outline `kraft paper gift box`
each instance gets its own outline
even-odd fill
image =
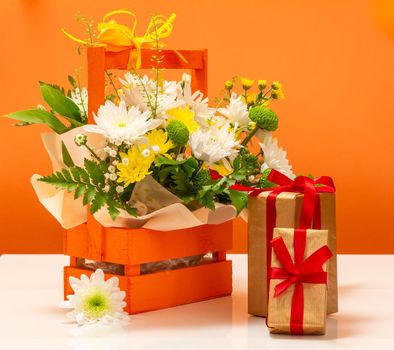
[[[272,333],[299,334],[324,334],[327,314],[327,274],[325,270],[325,262],[333,255],[327,246],[328,240],[328,230],[313,230],[297,229],[275,228],[272,243],[273,250],[271,264],[267,325]]]
[[[259,193],[258,197],[249,197],[248,210],[248,308],[249,314],[263,317],[267,316],[268,293],[267,286],[267,249],[270,249],[267,239],[266,217],[267,201],[270,191]],[[332,257],[327,265],[328,279],[328,293],[327,314],[338,312],[337,283],[336,237],[335,193],[319,193],[320,202],[321,222],[321,229],[328,230],[328,245],[334,256]],[[277,195],[275,204],[276,212],[276,227],[282,227],[293,228],[298,227],[304,195],[299,193],[282,192]]]

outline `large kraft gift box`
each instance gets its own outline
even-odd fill
[[[299,334],[324,334],[327,314],[327,275],[325,270],[330,258],[332,259],[332,254],[327,245],[328,241],[328,230],[307,230],[280,228],[274,228],[272,244],[273,252],[272,252],[267,325],[272,333]]]
[[[268,312],[267,261],[267,249],[270,249],[270,243],[267,244],[266,212],[267,206],[267,199],[270,191],[260,193],[257,197],[249,196],[248,211],[248,309],[249,314],[266,317]],[[327,265],[328,280],[327,313],[331,314],[338,311],[337,285],[336,233],[335,193],[319,193],[321,217],[321,229],[328,230],[328,246],[333,254]],[[276,209],[276,227],[294,228],[298,227],[304,195],[300,193],[287,192],[283,192],[278,194],[275,205]]]

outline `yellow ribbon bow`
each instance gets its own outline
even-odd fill
[[[136,36],[135,32],[137,24],[137,17],[133,12],[126,10],[116,10],[108,13],[104,16],[102,22],[98,24],[97,28],[99,33],[97,37],[98,42],[90,42],[79,39],[68,33],[62,28],[64,34],[73,40],[81,44],[96,47],[105,47],[107,51],[118,52],[130,49],[129,69],[135,62],[134,67],[137,69],[141,67],[141,49],[143,45],[152,45],[158,42],[162,46],[161,39],[169,37],[173,28],[172,22],[175,20],[176,16],[173,12],[168,19],[162,15],[156,15],[151,18],[145,33],[143,36]],[[121,14],[130,15],[133,19],[133,23],[131,28],[125,25],[119,24],[115,20],[109,18]],[[185,59],[178,51],[174,50],[185,63]]]

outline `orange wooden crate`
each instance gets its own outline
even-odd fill
[[[76,258],[84,258],[101,262],[108,262],[124,265],[124,275],[117,275],[120,282],[120,288],[126,292],[127,312],[131,314],[194,302],[232,294],[232,261],[227,261],[225,251],[232,248],[231,222],[218,225],[205,225],[194,228],[170,231],[157,231],[145,229],[104,228],[91,218],[88,223],[66,231],[64,235],[64,254],[71,256],[70,266],[64,268],[64,292],[65,296],[73,293],[68,281],[69,276],[79,277],[83,273],[90,275],[93,271],[77,267]],[[208,253],[215,252],[218,256],[216,261],[196,266],[141,275],[141,265],[148,263]],[[114,276],[106,273],[106,278]]]
[[[221,296],[232,295],[232,262],[226,260],[226,251],[232,249],[232,222],[216,225],[206,225],[194,228],[170,231],[158,231],[143,229],[104,228],[89,213],[87,223],[66,231],[64,235],[64,254],[70,255],[70,266],[64,267],[64,295],[73,294],[68,281],[70,276],[79,277],[82,273],[90,275],[92,270],[77,267],[77,258],[124,265],[124,275],[116,275],[119,279],[120,289],[126,291],[126,311],[131,314],[170,307],[204,300]],[[106,69],[126,69],[129,55],[129,51],[114,53],[105,52],[104,48],[88,48],[88,67],[89,121],[105,99],[104,86],[105,82],[104,78]],[[163,50],[164,58],[160,67],[174,69],[192,69],[193,87],[207,93],[207,50],[179,50],[188,62],[184,62],[171,50]],[[216,261],[201,265],[145,274],[141,274],[141,265],[143,264],[197,255],[214,252],[217,257]],[[148,49],[142,49],[142,68],[152,68],[151,56],[156,52]],[[105,273],[106,279],[115,275]]]

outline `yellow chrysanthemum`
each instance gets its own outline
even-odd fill
[[[241,84],[243,88],[243,89],[248,90],[253,86],[254,82],[254,80],[246,79],[248,78],[241,78]]]
[[[227,169],[222,162],[218,162],[220,163],[215,163],[213,166],[213,170],[214,170],[222,176],[226,176],[231,174],[233,171],[233,169]]]
[[[165,113],[169,116],[168,120],[176,120],[180,121],[184,123],[188,129],[190,133],[196,131],[199,127],[197,122],[195,121],[194,117],[195,115],[193,111],[187,106],[183,107],[181,107],[170,109]]]
[[[149,169],[155,158],[154,154],[148,154],[148,156],[144,156],[138,148],[137,146],[133,146],[127,153],[120,152],[121,162],[117,166],[118,171],[117,173],[118,177],[117,182],[124,183],[124,187],[126,187],[132,183],[138,182],[144,179],[147,175],[151,173]]]
[[[174,147],[174,144],[168,138],[167,132],[161,129],[155,129],[153,130],[147,134],[148,143],[152,150],[157,154],[165,155],[168,151]]]

